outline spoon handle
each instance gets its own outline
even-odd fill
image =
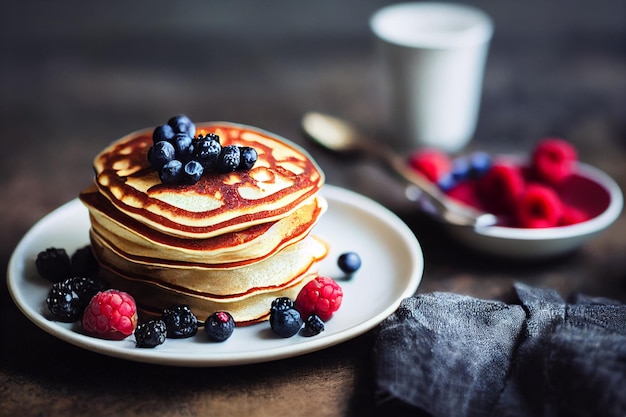
[[[359,151],[383,161],[391,171],[420,190],[422,195],[426,197],[431,207],[441,219],[455,225],[475,227],[492,225],[496,223],[496,219],[493,215],[481,212],[470,207],[456,202],[448,197],[435,185],[409,167],[404,159],[390,148],[385,146],[378,141],[373,140],[345,121],[332,116],[311,112],[304,115],[302,123],[304,130],[308,136],[319,144],[336,152]]]
[[[396,153],[389,149],[379,150],[379,156],[385,160],[387,164],[396,174],[409,183],[414,185],[426,196],[437,212],[444,220],[454,224],[466,226],[479,227],[492,225],[496,223],[496,217],[491,214],[482,212],[471,207],[456,202],[448,197],[436,186],[421,175],[409,167],[404,159]]]

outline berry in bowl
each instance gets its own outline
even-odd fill
[[[578,160],[576,149],[568,142],[559,138],[545,138],[538,142],[527,157],[504,155],[492,156],[483,152],[478,152],[453,159],[443,152],[430,149],[418,150],[411,155],[408,162],[411,167],[435,183],[452,199],[482,211],[496,214],[498,223],[493,226],[471,228],[446,224],[447,231],[459,241],[476,250],[505,257],[522,259],[545,258],[570,252],[611,225],[620,215],[623,205],[622,192],[613,179],[603,172]]]

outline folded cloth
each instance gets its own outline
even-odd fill
[[[566,303],[554,290],[535,288],[517,282],[514,287],[518,302],[510,304],[449,293],[438,292],[413,296],[403,301],[395,313],[381,323],[374,350],[376,366],[377,397],[380,403],[390,400],[398,401],[433,417],[494,416],[502,417],[603,416],[626,416],[626,305],[613,300],[580,295]]]

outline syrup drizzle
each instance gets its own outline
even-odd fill
[[[98,188],[112,203],[135,218],[171,229],[173,233],[180,231],[195,234],[207,234],[238,225],[242,227],[261,220],[283,217],[318,191],[324,181],[323,174],[316,164],[301,151],[263,132],[250,127],[220,123],[197,124],[199,133],[205,134],[211,132],[218,134],[224,145],[232,144],[254,147],[258,154],[257,164],[250,170],[223,174],[213,173],[205,174],[196,184],[171,186],[160,183],[157,173],[149,165],[147,158],[148,149],[152,144],[151,131],[146,129],[127,136],[97,156],[94,164]],[[206,195],[220,200],[221,204],[212,210],[196,211],[174,206],[156,197],[162,192],[172,192],[183,194]],[[258,198],[245,198],[239,190],[244,187],[252,187],[258,191]],[[283,181],[284,187],[268,194],[266,185],[274,183],[278,177]],[[140,190],[128,184],[130,179],[138,179],[148,184],[147,190]],[[181,218],[190,221],[181,224]],[[267,181],[261,182],[255,178],[262,178]]]

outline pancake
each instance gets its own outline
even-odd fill
[[[104,149],[94,160],[95,179],[92,185],[79,194],[80,199],[89,211],[91,224],[90,235],[93,252],[100,265],[101,277],[110,287],[129,292],[135,299],[140,310],[149,315],[180,304],[188,305],[201,321],[216,311],[229,311],[239,327],[268,319],[271,302],[278,297],[295,298],[302,287],[317,276],[318,262],[328,255],[328,245],[311,232],[327,208],[327,201],[318,194],[324,182],[324,174],[306,152],[283,138],[253,127],[223,122],[196,123],[196,134],[215,133],[223,146],[253,147],[259,156],[251,169],[222,173],[208,172],[192,185],[169,185],[161,183],[158,173],[149,164],[147,154],[153,143],[151,129],[144,129],[125,136]]]
[[[295,280],[288,286],[272,291],[258,293],[241,300],[207,298],[200,295],[187,293],[183,290],[179,291],[164,287],[145,281],[136,281],[119,273],[110,271],[104,266],[101,273],[103,279],[112,285],[132,294],[136,301],[142,320],[160,316],[163,309],[169,307],[179,305],[185,305],[189,307],[199,320],[205,320],[208,316],[217,311],[228,311],[233,317],[238,327],[252,325],[269,319],[269,307],[275,298],[284,297],[295,299],[302,288],[317,276],[317,269],[313,267]]]
[[[233,268],[259,262],[283,248],[306,237],[326,210],[327,206],[326,199],[316,195],[290,215],[279,220],[252,226],[250,228],[205,239],[185,239],[159,233],[116,210],[112,204],[93,187],[80,194],[80,198],[90,211],[92,228],[108,245],[135,262],[152,264],[201,266],[218,268]]]
[[[283,250],[278,254],[249,267],[225,270],[171,269],[139,264],[134,264],[108,248],[92,233],[92,247],[97,260],[100,264],[100,278],[111,287],[130,293],[146,318],[159,315],[163,309],[179,305],[187,305],[199,319],[203,320],[216,311],[228,311],[233,317],[237,326],[245,326],[268,320],[271,302],[278,297],[296,298],[301,288],[318,275],[318,261],[328,255],[328,245],[321,240],[312,236]]]
[[[244,299],[259,293],[273,291],[292,285],[301,276],[327,255],[328,249],[326,243],[314,236],[289,246],[275,255],[253,265],[231,269],[217,269],[197,267],[154,265],[138,264],[133,262],[107,245],[97,234],[92,232],[91,238],[95,256],[102,266],[131,280],[152,283],[171,290],[193,294],[217,300],[229,300]]]
[[[305,151],[283,139],[264,131],[252,127],[220,122],[197,124],[197,131],[202,134],[213,133],[219,135],[223,147],[230,144],[252,147],[258,152],[258,160],[251,170],[217,174],[205,175],[194,185],[167,186],[161,183],[157,172],[150,167],[147,160],[147,153],[152,144],[152,129],[145,129],[126,136],[109,146],[94,159],[94,167],[96,175],[95,183],[101,193],[120,211],[153,229],[175,236],[187,238],[207,238],[238,230],[242,230],[258,224],[278,220],[291,214],[319,191],[324,182],[323,173]]]

